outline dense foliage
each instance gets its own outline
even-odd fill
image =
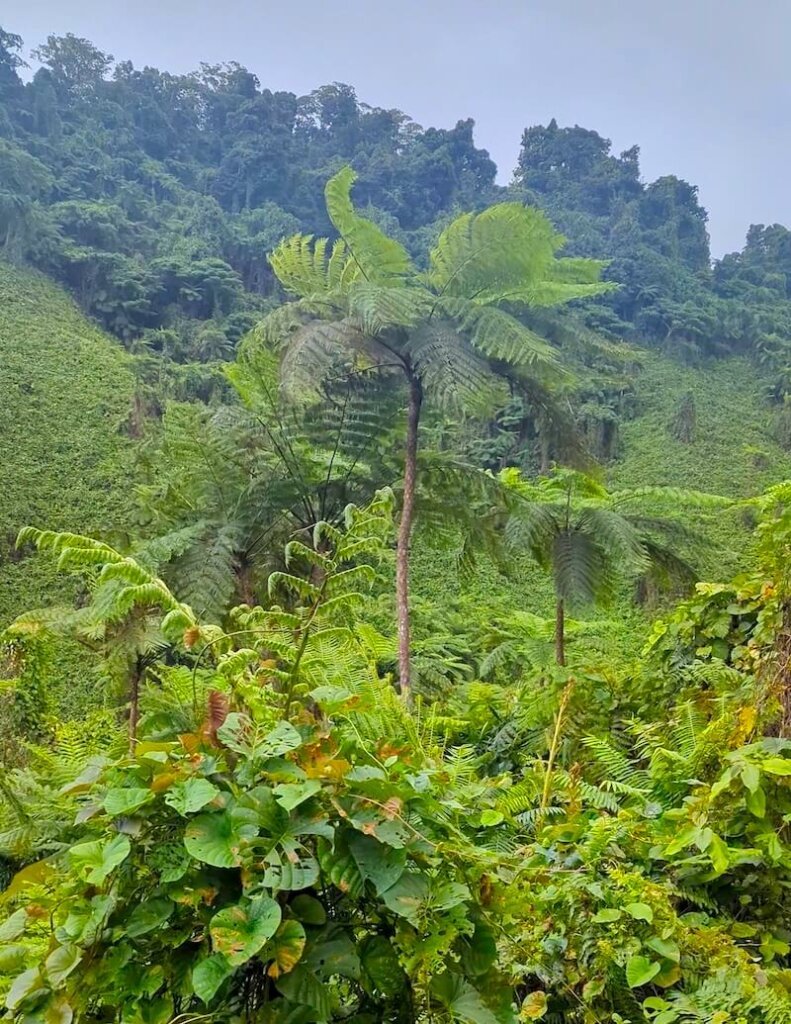
[[[451,130],[421,129],[400,112],[368,108],[339,83],[302,98],[270,91],[235,63],[179,76],[117,62],[76,36],[49,37],[26,75],[20,38],[0,29],[0,381],[3,387],[0,552],[0,1018],[20,1024],[170,1024],[174,1022],[548,1024],[779,1024],[791,1021],[791,675],[791,489],[789,373],[789,232],[779,225],[751,227],[744,250],[711,264],[704,212],[694,187],[672,176],[644,184],[635,147],[617,157],[595,131],[550,125],[527,128],[512,185],[501,187],[467,120]],[[69,288],[81,313],[44,273]]]

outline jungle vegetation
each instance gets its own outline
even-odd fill
[[[527,127],[511,184],[502,187],[468,120],[451,129],[421,128],[400,111],[371,108],[338,82],[304,97],[269,90],[237,63],[175,75],[118,61],[76,36],[50,37],[31,57],[12,31],[0,31],[0,1020],[31,1024],[383,1024],[690,1024],[791,1023],[791,403],[791,234],[781,225],[751,227],[743,250],[713,262],[696,187],[672,176],[644,183],[636,147],[619,155],[594,131],[550,125]]]

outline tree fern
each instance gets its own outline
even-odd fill
[[[419,275],[412,266],[405,249],[355,210],[350,197],[355,174],[346,166],[326,184],[327,212],[344,246],[327,259],[327,243],[310,239],[288,239],[273,254],[272,265],[284,288],[299,295],[291,315],[277,311],[258,330],[258,337],[283,349],[281,377],[285,392],[301,397],[338,372],[375,370],[400,374],[407,384],[408,406],[402,513],[397,544],[396,602],[399,625],[399,679],[406,695],[410,689],[409,551],[414,510],[420,416],[424,400],[447,404],[451,399],[465,410],[479,411],[497,397],[493,372],[510,363],[518,377],[545,382],[560,378],[559,362],[552,347],[499,305],[551,304],[608,290],[610,286],[596,281],[603,264],[582,260],[561,261],[555,256],[563,241],[540,211],[513,203],[496,206],[477,214],[465,214],[447,227],[430,254],[428,272]]]

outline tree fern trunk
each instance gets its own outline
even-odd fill
[[[556,663],[561,666],[565,666],[565,612],[563,599],[558,599],[556,606],[555,647],[555,651]]]
[[[139,708],[140,686],[144,669],[142,658],[138,656],[133,663],[130,682],[130,705],[128,725],[130,753],[134,753],[139,719]]]
[[[420,380],[409,370],[408,375],[409,391],[403,496],[402,508],[397,541],[396,566],[396,604],[397,608],[399,681],[402,696],[408,702],[411,694],[410,659],[409,569],[410,549],[413,520],[417,466],[418,432],[423,394]]]

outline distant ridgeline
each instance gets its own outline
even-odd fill
[[[613,258],[609,275],[623,287],[584,309],[588,322],[612,335],[637,337],[704,354],[756,348],[776,367],[786,365],[781,353],[791,335],[791,236],[784,226],[752,226],[744,249],[711,265],[704,211],[693,186],[671,175],[647,185],[640,180],[637,146],[617,156],[595,131],[550,125],[527,128],[511,187],[495,185],[496,166],[473,142],[473,120],[459,121],[453,129],[422,128],[399,111],[372,108],[358,101],[350,85],[332,84],[303,97],[261,88],[255,75],[236,63],[202,67],[191,75],[176,75],[115,60],[76,36],[52,37],[33,54],[42,67],[24,84],[21,38],[0,30],[0,248],[11,259],[28,261],[69,286],[87,312],[131,347],[164,354],[177,362],[226,359],[260,310],[278,299],[265,254],[283,236],[296,231],[329,232],[321,194],[325,180],[342,162],[350,162],[361,175],[355,195],[383,225],[419,254],[454,210],[479,208],[507,195],[544,206],[568,240],[569,252]]]

